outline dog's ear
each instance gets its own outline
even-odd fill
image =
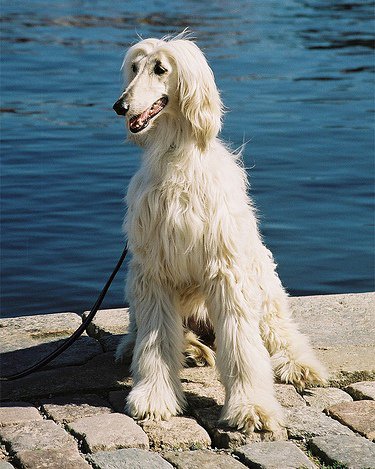
[[[173,57],[176,63],[178,76],[178,89],[180,108],[182,113],[191,125],[193,133],[200,148],[204,150],[209,142],[216,137],[221,128],[221,121],[223,110],[222,104],[218,90],[216,86],[213,73],[200,49],[192,42],[188,40],[177,40],[170,43],[173,47],[172,51]],[[176,49],[178,52],[176,56]]]

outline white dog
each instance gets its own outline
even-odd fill
[[[247,192],[247,176],[238,159],[217,137],[221,126],[222,104],[211,70],[199,48],[190,40],[179,36],[166,39],[146,39],[131,47],[124,60],[123,67],[127,87],[114,106],[116,113],[126,116],[130,139],[144,148],[141,166],[132,179],[128,190],[125,228],[132,256],[126,292],[130,303],[130,330],[117,350],[117,360],[133,352],[132,371],[134,386],[127,399],[127,412],[137,419],[166,419],[181,412],[186,404],[179,377],[185,345],[183,323],[190,315],[202,321],[210,320],[216,333],[217,365],[227,395],[220,420],[247,432],[257,429],[275,431],[282,421],[281,408],[274,395],[273,373],[283,382],[292,383],[299,389],[324,382],[325,371],[316,358],[306,338],[298,330],[289,313],[287,296],[277,275],[272,255],[262,243],[253,206]]]

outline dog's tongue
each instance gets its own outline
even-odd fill
[[[129,124],[130,129],[134,131],[140,130],[146,126],[148,122],[150,111],[150,109],[147,109],[144,111],[139,115],[130,119]]]
[[[168,97],[164,96],[159,99],[149,108],[144,111],[140,114],[131,118],[129,121],[129,129],[134,133],[138,132],[144,129],[148,124],[151,118],[158,114],[166,105],[168,102]]]

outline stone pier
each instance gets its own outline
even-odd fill
[[[162,468],[195,469],[259,468],[268,469],[299,468],[375,468],[375,293],[290,298],[293,314],[302,331],[308,335],[316,352],[330,372],[330,380],[326,388],[309,389],[300,395],[291,385],[276,384],[276,392],[285,414],[285,428],[276,435],[261,432],[245,435],[233,429],[219,426],[218,419],[224,400],[224,390],[213,367],[184,368],[181,373],[182,383],[189,405],[184,414],[165,422],[138,423],[124,413],[124,404],[132,383],[128,367],[114,363],[113,352],[122,335],[127,333],[128,309],[100,310],[85,334],[70,348],[44,369],[18,380],[1,383],[0,428],[0,469],[77,469],[84,468],[107,469],[122,468],[137,469]],[[1,374],[5,375],[20,371],[36,362],[53,350],[81,324],[83,315],[71,312],[0,319]]]

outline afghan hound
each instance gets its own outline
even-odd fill
[[[248,193],[247,175],[238,155],[231,151],[218,137],[221,126],[223,107],[213,74],[202,52],[194,42],[183,36],[171,38],[142,40],[130,48],[122,66],[127,87],[113,106],[117,114],[125,117],[129,139],[144,148],[140,168],[131,180],[126,197],[127,211],[124,226],[132,256],[127,281],[127,294],[130,306],[130,330],[117,349],[116,356],[118,360],[132,354],[133,387],[127,399],[126,411],[137,420],[167,419],[183,411],[186,403],[179,376],[186,347],[194,349],[202,343],[192,334],[184,334],[184,325],[188,318],[212,323],[216,338],[216,361],[226,395],[220,421],[247,432],[261,430],[276,431],[282,423],[281,408],[275,397],[273,382],[274,375],[283,382],[292,383],[299,389],[324,382],[325,370],[316,358],[307,338],[300,333],[289,312],[287,295],[279,279],[271,252],[264,246],[258,229],[255,211]]]

